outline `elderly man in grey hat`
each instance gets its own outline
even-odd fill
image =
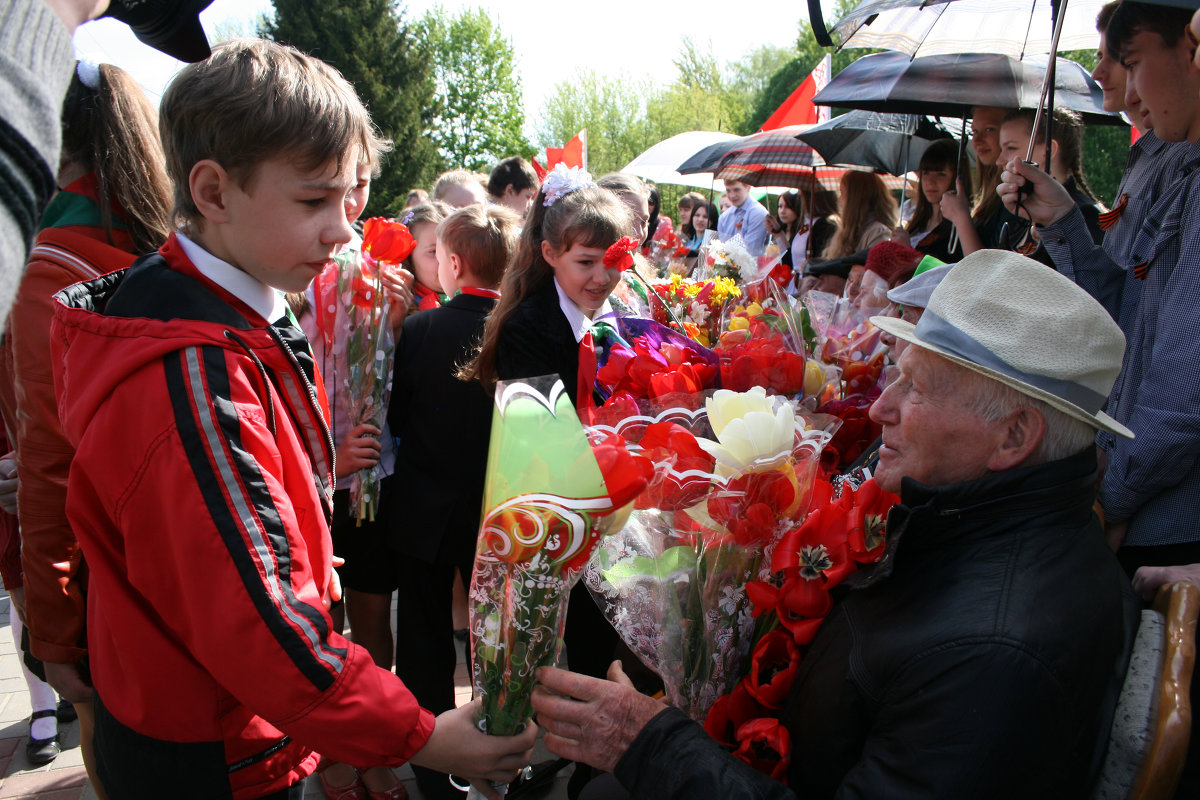
[[[639,798],[933,797],[968,798],[1087,798],[1103,758],[1137,619],[1135,599],[1093,513],[1097,474],[1094,429],[1131,435],[1099,410],[1121,366],[1123,335],[1101,305],[1056,272],[1018,254],[984,249],[955,264],[934,292],[918,324],[877,316],[872,322],[910,344],[899,360],[900,374],[875,403],[870,415],[884,427],[876,481],[902,498],[888,516],[886,554],[835,589],[836,606],[806,651],[781,716],[792,741],[788,789],[733,758],[683,714],[638,694],[614,671],[607,682],[546,668],[533,703],[551,751],[611,771],[620,791]]]

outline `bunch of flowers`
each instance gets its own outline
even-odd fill
[[[512,735],[522,730],[530,717],[535,669],[553,664],[559,653],[568,595],[601,538],[609,528],[619,528],[633,501],[646,485],[653,469],[649,461],[628,450],[618,436],[590,444],[558,377],[498,383],[485,484],[485,511],[478,540],[475,567],[469,593],[473,680],[477,694],[482,698],[478,727],[491,735]]]
[[[828,394],[833,377],[817,362],[806,356],[801,322],[793,311],[790,301],[776,282],[767,277],[745,287],[741,298],[727,304],[722,325],[723,331],[715,349],[721,361],[721,384],[725,388],[740,392],[756,385],[766,387],[770,392],[792,396],[818,397]]]
[[[815,365],[810,369],[802,351],[798,353],[780,329],[781,317],[768,311],[751,318],[741,316],[733,318],[730,330],[722,334],[718,345],[715,349],[721,360],[721,386],[736,391],[745,391],[755,386],[764,387],[776,394],[791,396],[804,394],[806,379],[810,386],[817,386],[822,376],[819,366]]]
[[[651,310],[654,320],[669,327],[683,326],[681,332],[707,348],[715,341],[720,333],[722,308],[729,299],[739,297],[742,291],[732,278],[720,277],[701,280],[687,279],[673,273],[667,281],[655,283],[652,287],[659,302],[652,303]]]
[[[336,290],[344,309],[349,327],[349,335],[346,343],[347,381],[352,425],[367,423],[383,430],[390,395],[394,356],[394,343],[388,319],[389,299],[382,286],[381,273],[398,268],[417,246],[407,227],[394,220],[376,217],[365,221],[361,252],[349,251],[335,257],[338,266]],[[381,477],[378,464],[356,471],[350,481],[350,503],[357,522],[375,519]]]
[[[887,351],[881,340],[881,333],[849,299],[818,292],[811,292],[805,296],[804,303],[816,334],[817,344],[815,355],[823,362],[841,367],[844,384],[843,396],[862,395],[878,395]]]
[[[748,251],[742,238],[739,234],[728,240],[712,239],[706,247],[704,262],[709,274],[719,277],[729,278],[742,283],[749,283],[757,281],[760,275],[759,260]]]
[[[682,259],[687,256],[688,250],[675,231],[667,226],[659,230],[648,246],[642,248],[643,254],[655,268],[658,275],[663,276],[670,274],[672,264],[682,265]]]
[[[597,371],[597,382],[613,397],[622,395],[637,399],[659,400],[678,393],[693,394],[714,387],[719,373],[715,356],[684,337],[672,336],[668,328],[650,328],[646,332],[634,337],[628,346],[616,344],[609,348],[606,363]]]
[[[769,577],[770,556],[785,532],[799,524],[808,506],[820,451],[830,434],[808,428],[796,417],[795,406],[780,397],[769,397],[761,387],[742,393],[720,390],[707,400],[702,413],[679,409],[664,412],[651,422],[591,428],[588,435],[608,441],[619,431],[631,449],[653,464],[653,480],[637,499],[636,510],[621,531],[603,540],[587,574],[588,584],[627,645],[663,679],[670,702],[695,719],[702,720],[716,699],[730,690],[745,671],[755,628],[745,585]]]
[[[785,533],[771,555],[770,578],[749,583],[747,591],[764,633],[755,643],[747,672],[730,693],[716,700],[704,724],[709,734],[743,761],[786,784],[790,753],[790,736],[778,718],[801,664],[803,648],[811,642],[834,605],[830,591],[864,564],[879,560],[885,550],[887,513],[898,498],[881,490],[872,479],[856,489],[845,483],[838,495],[826,480],[816,483],[812,507],[803,523]]]

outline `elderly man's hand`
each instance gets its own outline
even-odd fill
[[[1009,211],[1032,220],[1035,224],[1043,226],[1049,225],[1067,215],[1076,206],[1066,189],[1051,176],[1037,167],[1014,158],[1005,165],[1001,177],[1001,181],[996,190],[1002,201]],[[1017,203],[1020,190],[1028,185],[1028,194],[1020,198],[1022,213],[1018,212]]]
[[[1149,601],[1153,600],[1157,591],[1161,586],[1171,583],[1182,581],[1189,581],[1200,587],[1200,564],[1189,564],[1172,566],[1144,566],[1139,568],[1134,575],[1132,583],[1135,592],[1145,600]]]
[[[553,754],[611,772],[643,727],[665,707],[661,702],[637,692],[623,671],[618,661],[609,668],[607,681],[552,668],[541,668],[537,674],[541,685],[534,692],[532,702],[539,723],[545,731],[544,743]]]

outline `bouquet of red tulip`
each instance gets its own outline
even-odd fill
[[[383,430],[390,393],[394,358],[394,341],[388,321],[389,299],[382,286],[381,275],[385,270],[398,269],[415,247],[415,242],[407,227],[396,221],[383,218],[371,218],[365,222],[361,252],[349,251],[334,258],[338,263],[337,294],[344,308],[349,326],[349,335],[346,342],[347,377],[351,407],[349,411],[353,425],[368,423]],[[355,472],[350,483],[351,508],[357,521],[374,520],[377,508],[381,474],[377,464]]]
[[[483,517],[469,596],[473,675],[476,692],[482,699],[479,728],[492,735],[513,735],[522,729],[531,715],[530,699],[537,667],[553,665],[559,653],[568,596],[601,538],[610,529],[618,528],[632,501],[646,485],[653,469],[649,461],[627,450],[620,439],[589,441],[560,380],[556,377],[498,383],[488,459]]]
[[[804,646],[810,643],[834,606],[830,591],[864,564],[878,560],[885,550],[887,514],[899,498],[880,489],[873,479],[856,488],[844,481],[838,493],[828,481],[819,480],[814,487],[812,507],[802,525],[787,531],[772,552],[768,578],[750,583],[746,588],[761,630],[767,631],[754,645],[749,667],[732,691],[716,700],[705,722],[705,730],[737,757],[786,784],[790,748],[789,733],[778,719],[796,676]]]
[[[637,499],[636,510],[621,530],[602,541],[587,574],[588,584],[626,644],[663,679],[670,702],[695,719],[703,720],[712,704],[744,674],[756,630],[745,585],[768,576],[770,554],[786,531],[800,523],[807,509],[821,449],[830,433],[808,427],[785,398],[769,397],[761,387],[747,392],[716,391],[701,411],[670,409],[649,420],[640,415],[614,425],[593,427],[588,435],[610,441],[614,433],[654,466],[653,480]]]

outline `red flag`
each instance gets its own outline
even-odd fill
[[[760,130],[767,131],[794,125],[811,124],[827,121],[830,117],[830,108],[825,106],[817,107],[812,102],[812,97],[828,84],[831,70],[831,57],[827,54],[810,74],[771,116],[764,123]]]
[[[1131,146],[1136,143],[1140,136],[1141,135],[1139,131],[1136,126],[1131,126]]]
[[[531,159],[533,168],[538,178],[539,182],[544,180],[548,173],[548,170],[540,164],[535,157]]]
[[[563,163],[569,167],[580,167],[586,169],[587,165],[587,148],[586,141],[587,133],[586,129],[576,135],[561,148],[546,148],[546,171],[552,170],[557,163]]]

